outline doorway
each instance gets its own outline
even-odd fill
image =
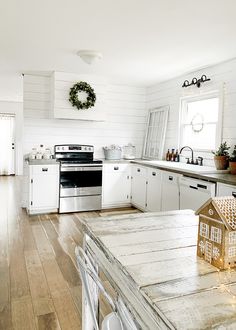
[[[15,114],[7,113],[0,113],[0,175],[15,175]]]

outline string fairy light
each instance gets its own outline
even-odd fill
[[[233,299],[236,299],[236,293],[233,292],[230,287],[232,287],[230,286],[236,282],[233,282],[232,279],[232,272],[235,272],[235,270],[232,270],[230,266],[230,264],[228,268],[226,271],[220,271],[222,270],[218,269],[218,276],[219,288],[223,291],[227,292],[228,293],[232,296]],[[220,274],[223,274],[224,276],[224,278],[222,280]],[[227,276],[228,274],[228,278]]]

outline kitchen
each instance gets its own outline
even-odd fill
[[[105,272],[103,285],[113,297],[113,288],[123,299],[118,303],[129,317],[129,327],[148,329],[163,328],[203,328],[206,324],[216,326],[212,318],[216,318],[216,309],[213,305],[214,297],[202,299],[202,303],[211,304],[208,315],[202,314],[201,322],[194,324],[195,317],[184,319],[169,312],[168,308],[175,299],[177,311],[181,304],[176,291],[174,299],[167,300],[168,293],[174,291],[171,281],[175,275],[179,280],[186,270],[186,281],[195,291],[194,280],[204,273],[204,282],[210,280],[212,287],[218,286],[213,267],[202,260],[198,260],[199,273],[195,267],[197,238],[195,217],[185,209],[196,210],[212,196],[236,196],[236,176],[227,169],[216,170],[212,150],[216,151],[222,142],[227,141],[230,156],[236,143],[235,126],[235,113],[236,96],[235,78],[236,68],[234,35],[235,25],[233,16],[235,5],[232,0],[224,4],[209,1],[196,4],[184,1],[181,5],[168,1],[150,2],[149,9],[143,2],[114,4],[113,8],[105,1],[99,5],[92,1],[86,4],[72,2],[66,5],[39,3],[35,8],[28,0],[22,4],[16,3],[2,5],[5,17],[1,24],[3,49],[0,85],[0,113],[14,115],[16,128],[14,140],[15,176],[1,176],[1,213],[0,234],[1,258],[0,329],[57,329],[91,328],[91,320],[86,324],[81,305],[86,309],[82,293],[81,272],[75,253],[76,246],[82,246],[83,237],[92,237],[92,242],[84,240],[84,247],[96,255],[101,268]],[[69,92],[80,81],[87,83],[94,91],[96,98],[94,106],[84,109],[71,105]],[[97,49],[94,63],[88,64],[76,53],[85,49]],[[116,276],[102,254],[102,249],[118,262],[112,265],[119,270],[120,282],[123,286],[118,288]],[[122,148],[122,154],[114,159],[105,159],[104,148],[112,145]],[[232,329],[236,321],[231,312],[223,309],[220,322]],[[209,105],[203,111],[190,109],[192,104],[198,105],[216,99],[214,116]],[[127,272],[135,281],[130,284],[136,296],[124,296]],[[176,272],[168,262],[164,263],[162,253],[179,262]],[[155,247],[155,255],[148,250],[149,265],[144,259],[148,245],[162,246],[162,252]],[[163,226],[169,248],[163,247],[162,235],[153,236]],[[176,152],[181,162],[166,160],[168,150]],[[102,298],[100,322],[110,310]],[[139,312],[144,316],[141,325],[131,323],[133,316],[138,317]],[[130,144],[135,147],[126,160],[124,147]],[[85,15],[89,12],[93,18],[86,32],[83,27],[88,25]],[[167,268],[166,273],[153,268],[158,262]],[[218,297],[225,307],[228,298],[225,292]],[[154,288],[155,276],[160,276],[161,286]],[[185,249],[173,247],[173,255],[169,251],[176,241]],[[193,305],[187,300],[183,302],[189,311]],[[233,269],[229,286],[234,287],[234,274]],[[148,278],[145,264],[153,270]],[[129,247],[125,237],[125,231],[132,242]],[[142,255],[132,249],[132,245],[141,250]],[[178,254],[184,250],[188,260]],[[87,96],[80,95],[82,102],[87,101]],[[165,274],[171,280],[164,285]],[[123,265],[124,275],[119,268],[119,263]],[[140,295],[150,302],[146,305]],[[144,289],[138,291],[134,283]],[[196,112],[186,121],[191,111]],[[154,145],[150,136],[156,136]],[[137,236],[142,243],[138,248]],[[178,282],[179,293],[183,284]],[[99,26],[102,33],[96,33]],[[155,126],[150,124],[156,118]],[[190,146],[180,152],[183,146]],[[112,235],[119,235],[116,241]],[[186,221],[192,224],[186,227]],[[142,269],[142,278],[138,268]],[[137,296],[141,303],[137,305]]]

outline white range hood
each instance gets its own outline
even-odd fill
[[[76,120],[97,121],[106,121],[107,103],[107,85],[104,79],[87,75],[81,75],[69,73],[59,72],[53,72],[51,79],[51,89],[52,93],[51,106],[52,117],[59,119],[72,119]],[[96,94],[96,101],[95,106],[89,109],[85,109],[79,110],[75,107],[73,107],[69,101],[69,93],[70,89],[73,85],[80,81],[84,81],[91,85],[94,90]]]

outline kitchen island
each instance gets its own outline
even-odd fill
[[[84,248],[92,257],[95,263],[104,273],[131,313],[141,329],[207,329],[211,328],[228,329],[236,329],[236,300],[234,296],[236,292],[236,272],[232,271],[219,272],[216,268],[196,256],[196,249],[198,225],[198,219],[192,211],[174,211],[162,213],[147,213],[107,217],[83,220],[84,238]],[[90,329],[89,324],[83,329]]]

